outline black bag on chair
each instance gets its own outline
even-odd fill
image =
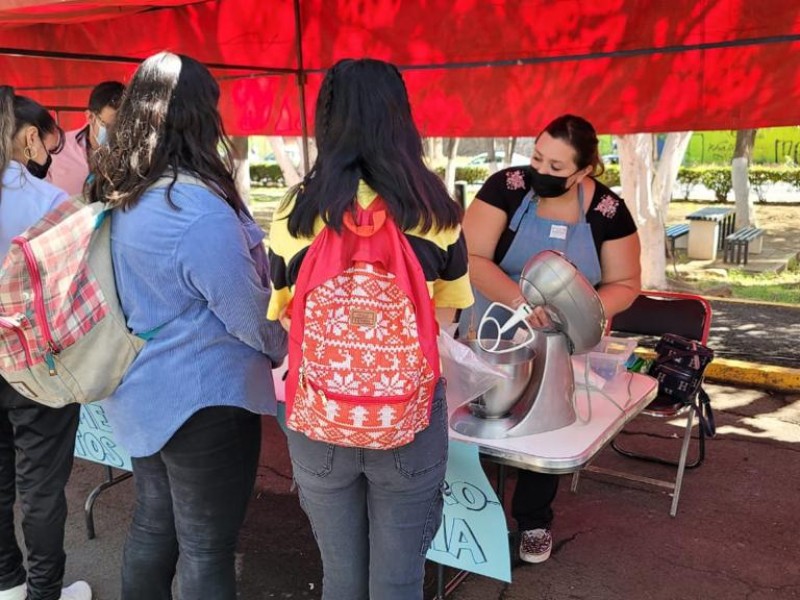
[[[714,354],[713,350],[698,342],[675,334],[665,334],[659,341],[656,347],[657,356],[648,373],[659,381],[658,398],[693,406],[698,414],[700,425],[708,437],[715,436],[715,424],[709,397],[702,387],[703,375],[706,367],[713,360]]]

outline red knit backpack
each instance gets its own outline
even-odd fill
[[[312,439],[344,446],[378,449],[388,449],[410,443],[417,432],[428,426],[432,396],[439,377],[438,332],[434,308],[421,265],[407,239],[388,214],[383,200],[377,197],[367,208],[357,207],[354,215],[346,213],[341,234],[326,226],[309,247],[298,274],[291,311],[292,319],[289,336],[289,369],[286,388],[287,425]]]

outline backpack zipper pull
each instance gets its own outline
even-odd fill
[[[44,358],[46,363],[48,367],[48,372],[50,376],[56,376],[57,374],[53,353],[47,352]]]

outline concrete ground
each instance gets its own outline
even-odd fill
[[[578,494],[571,493],[565,476],[556,502],[555,547],[551,560],[539,565],[515,565],[511,585],[472,575],[450,596],[456,600],[642,599],[665,600],[713,599],[738,600],[778,600],[800,598],[800,479],[800,396],[707,385],[717,414],[718,436],[708,443],[706,464],[687,473],[676,518],[668,516],[670,499],[665,491],[591,474],[582,476]],[[273,421],[268,421],[259,493],[254,496],[239,545],[240,599],[257,600],[272,598],[320,598],[321,569],[313,537],[291,489],[290,467],[282,435]],[[104,477],[104,468],[78,460],[68,491],[70,510],[67,534],[67,581],[83,577],[93,584],[96,600],[112,600],[119,597],[119,573],[123,541],[132,506],[132,485],[129,480],[103,494],[96,505],[97,539],[87,541],[81,507],[86,496]],[[643,448],[677,453],[680,424],[638,418],[629,427],[623,442]],[[607,448],[595,464],[667,478],[674,474],[674,469],[622,459]],[[433,579],[429,580],[427,598],[432,597]]]

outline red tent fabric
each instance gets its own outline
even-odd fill
[[[468,136],[535,135],[548,120],[567,111],[585,115],[604,133],[746,128],[800,124],[800,4],[783,0],[547,0],[375,0],[369,4],[352,0],[297,0],[309,124],[313,123],[313,104],[324,70],[340,58],[368,56],[392,61],[403,68],[416,118],[425,135]],[[140,59],[163,49],[189,54],[210,65],[223,86],[222,111],[230,133],[295,135],[301,132],[295,4],[292,0],[119,0],[112,6],[102,1],[6,0],[0,10],[0,80],[56,108],[67,122],[71,109],[83,109],[91,86],[104,79],[127,79]]]

